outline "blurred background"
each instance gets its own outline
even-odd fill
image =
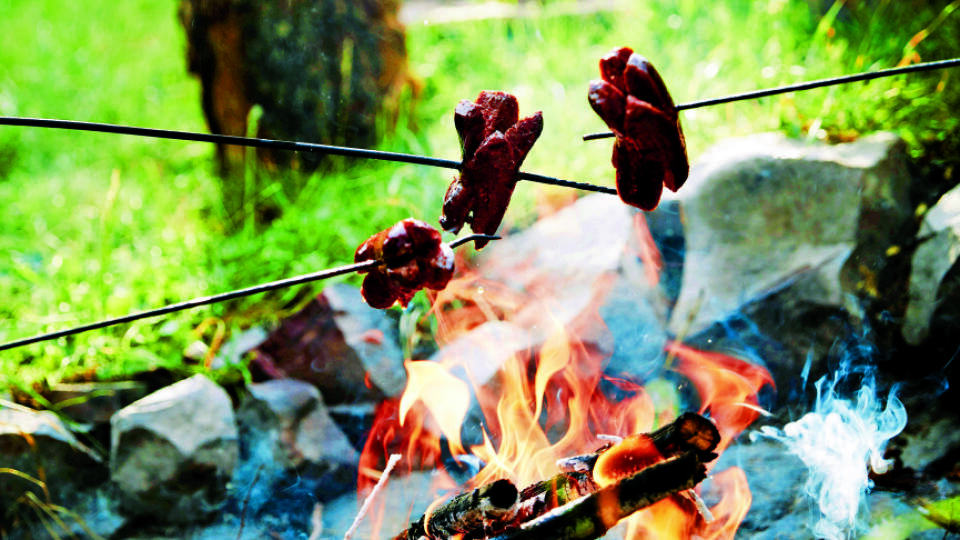
[[[609,141],[583,143],[580,135],[606,128],[586,102],[587,81],[598,77],[597,59],[615,46],[630,46],[654,62],[678,103],[807,80],[960,56],[960,1],[849,0],[692,1],[397,2],[141,0],[124,1],[0,0],[0,114],[91,121],[180,130],[221,132],[370,147],[458,160],[459,146],[453,124],[453,106],[487,88],[516,94],[523,116],[542,109],[547,127],[524,164],[524,170],[575,180],[613,185]],[[0,342],[351,262],[354,248],[369,235],[410,215],[434,224],[453,171],[409,165],[220,149],[208,144],[0,126]],[[903,135],[918,160],[955,160],[958,152],[959,71],[942,70],[682,112],[691,162],[721,138],[767,131],[827,141],[849,141],[880,129]],[[183,374],[203,370],[220,343],[252,326],[269,324],[294,311],[324,286],[319,283],[0,353],[0,390],[33,393],[42,385],[63,380],[117,378],[161,367]],[[518,229],[571,200],[578,193],[522,182],[518,187],[502,230]],[[243,362],[226,363],[213,372],[219,378],[249,377]]]

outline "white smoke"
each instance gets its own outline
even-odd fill
[[[815,537],[836,540],[849,538],[858,531],[857,516],[859,511],[866,506],[864,495],[873,487],[868,475],[870,470],[880,473],[886,472],[892,464],[882,458],[887,441],[903,430],[907,420],[905,408],[896,395],[895,389],[890,391],[884,407],[877,393],[876,382],[871,372],[863,369],[852,370],[849,362],[845,362],[829,380],[826,375],[816,383],[816,403],[813,411],[779,429],[767,425],[751,435],[772,438],[784,444],[807,465],[809,474],[804,487],[805,494],[819,507],[820,518],[813,528]],[[848,383],[854,374],[861,377],[861,387],[847,398],[841,395],[840,383]]]

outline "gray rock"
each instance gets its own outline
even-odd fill
[[[774,288],[798,272],[817,268],[826,273],[819,280],[820,287],[804,299],[821,304],[842,305],[843,291],[834,261],[845,258],[857,244],[859,231],[864,227],[861,201],[863,192],[877,193],[871,201],[895,199],[910,180],[902,171],[906,157],[902,141],[890,134],[879,133],[853,143],[832,146],[789,140],[779,135],[768,134],[727,141],[708,151],[694,166],[690,179],[678,195],[685,220],[687,254],[681,293],[671,321],[671,330],[678,333],[684,330],[700,331],[712,322],[726,318],[740,306]]]
[[[909,302],[904,319],[902,331],[904,339],[911,345],[917,346],[923,343],[929,335],[931,319],[938,304],[937,294],[941,283],[947,272],[960,254],[960,227],[954,228],[949,227],[931,234],[931,238],[918,246],[913,256],[910,278]]]
[[[933,397],[929,393],[924,395],[920,404],[916,407],[917,411],[904,431],[894,442],[899,451],[899,457],[903,467],[926,473],[929,477],[938,478],[949,475],[956,465],[960,451],[960,432],[957,428],[956,418],[948,414],[944,416],[944,410],[950,405]]]
[[[945,194],[926,214],[920,233],[925,240],[918,246],[913,256],[909,289],[909,301],[902,329],[903,336],[909,345],[919,345],[928,337],[930,322],[938,303],[937,293],[946,273],[955,262],[960,254],[960,186]]]
[[[406,382],[403,366],[404,355],[399,343],[399,334],[396,321],[384,311],[371,308],[362,300],[359,289],[345,284],[339,284],[329,287],[302,310],[286,320],[254,351],[251,369],[259,380],[286,378],[292,378],[310,382],[319,388],[327,405],[380,400],[385,397],[396,397],[402,392]]]
[[[233,508],[240,500],[250,518],[248,522],[251,527],[266,520],[283,519],[304,513],[316,501],[324,502],[355,487],[359,455],[346,436],[332,419],[317,389],[309,383],[290,379],[279,379],[249,385],[237,411],[241,445],[241,461],[234,475],[230,497]],[[292,524],[284,528],[292,531]]]
[[[807,504],[804,498],[803,485],[806,479],[806,467],[800,459],[788,453],[780,443],[762,439],[748,443],[745,437],[741,437],[738,442],[727,449],[718,460],[712,470],[718,472],[736,466],[743,470],[746,476],[752,496],[751,507],[737,534],[753,538],[809,538],[812,532],[803,525],[809,519]],[[710,504],[714,504],[716,496],[709,478],[704,484],[704,498]],[[800,515],[799,519],[791,518]]]
[[[356,353],[373,383],[388,397],[395,397],[401,394],[406,384],[405,372],[403,368],[404,353],[400,345],[399,333],[396,323],[385,311],[371,308],[363,301],[358,288],[344,284],[336,284],[325,289],[323,294],[333,311],[335,323],[343,334],[343,338],[348,347]]]
[[[533,333],[533,343],[541,343],[559,324],[567,325],[604,297],[610,288],[602,280],[615,278],[623,263],[625,250],[632,238],[632,211],[615,197],[604,195],[593,195],[579,199],[573,204],[539,221],[528,229],[492,244],[482,252],[479,263],[479,273],[486,280],[507,286],[526,295],[527,301],[511,319]],[[594,338],[586,328],[579,336],[589,341]],[[599,334],[596,339],[610,339]]]
[[[723,142],[696,163],[691,178],[678,196],[685,221],[686,251],[681,292],[670,321],[670,330],[697,347],[722,351],[763,361],[773,374],[781,397],[797,390],[805,364],[810,361],[809,379],[814,380],[825,373],[825,360],[838,340],[858,331],[861,315],[874,325],[874,318],[903,304],[895,296],[906,289],[910,249],[901,236],[913,237],[901,224],[914,218],[915,210],[910,203],[907,156],[903,142],[892,134],[879,133],[849,144],[829,145],[790,140],[770,134]]]
[[[344,466],[355,467],[359,460],[359,455],[339,428],[331,418],[324,405],[319,391],[308,383],[287,378],[249,385],[237,413],[238,423],[251,448],[256,447],[271,466],[285,469],[309,466]]]
[[[836,354],[840,343],[856,331],[849,313],[841,306],[814,300],[826,296],[825,276],[838,274],[843,258],[836,258],[824,262],[821,267],[802,270],[742,305],[730,315],[684,338],[686,344],[704,350],[719,351],[752,361],[766,367],[774,378],[779,402],[789,402],[803,391],[804,382],[813,381],[826,374],[829,356]]]
[[[69,529],[69,534],[64,534],[60,537],[89,538],[110,538],[121,530],[126,521],[125,517],[119,512],[109,484],[105,483],[92,493],[86,493],[68,508],[72,514],[62,521]],[[34,535],[27,538],[47,538],[50,533],[37,523],[34,527]]]
[[[92,450],[77,440],[74,435],[54,413],[47,411],[37,411],[6,401],[0,401],[0,466],[18,471],[35,479],[44,479],[46,488],[55,504],[63,504],[68,497],[77,491],[92,487],[106,480],[108,473],[104,460]],[[8,509],[29,490],[44,501],[46,495],[37,484],[12,474],[0,474],[0,508]]]
[[[937,202],[929,210],[924,217],[922,232],[926,233],[933,232],[955,227],[960,225],[960,186],[957,186],[943,194]]]
[[[330,416],[348,438],[354,448],[362,448],[365,443],[367,436],[376,416],[377,403],[359,403],[357,404],[344,404],[326,407]]]
[[[259,326],[255,326],[231,337],[220,349],[211,363],[211,369],[219,369],[229,365],[237,365],[243,363],[243,358],[247,353],[255,348],[265,341],[269,335],[267,330]]]
[[[144,515],[163,522],[200,521],[219,509],[225,498],[227,486],[238,460],[238,434],[230,398],[223,389],[202,375],[197,375],[153,393],[116,413],[111,420],[112,431],[110,464],[111,478],[121,496],[121,507],[129,514]]]

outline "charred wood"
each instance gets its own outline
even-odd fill
[[[605,445],[593,453],[570,457],[557,462],[562,472],[551,478],[526,487],[517,494],[514,485],[505,480],[499,480],[463,494],[429,511],[393,540],[444,539],[457,535],[464,540],[476,540],[495,536],[499,539],[547,538],[597,538],[622,518],[665,497],[695,486],[705,475],[703,464],[717,458],[713,452],[720,440],[719,432],[710,420],[696,413],[683,413],[675,421],[647,434],[632,435],[621,443]],[[594,468],[604,454],[617,460],[613,466],[618,472],[603,487],[594,481]],[[571,536],[567,529],[602,531],[593,536]],[[636,440],[641,440],[647,453],[640,458],[629,456],[636,448]],[[495,493],[506,488],[507,484],[514,490],[507,508],[507,498]],[[622,516],[602,527],[611,516]],[[490,503],[501,501],[495,512]],[[522,532],[534,526],[535,534]],[[637,476],[652,471],[639,482]],[[547,524],[538,524],[548,518]]]
[[[529,540],[549,538],[556,540],[592,540],[602,536],[622,519],[669,496],[694,487],[706,477],[706,470],[696,452],[687,452],[679,457],[644,469],[624,479],[521,525],[518,529],[496,537],[490,540]]]
[[[614,474],[607,473],[611,482],[627,477],[649,466],[675,457],[685,453],[694,453],[703,464],[717,458],[713,451],[720,442],[719,432],[710,420],[696,413],[684,413],[673,422],[662,427],[651,433],[634,435],[620,443],[605,446],[593,453],[564,459],[557,463],[563,472],[546,481],[537,483],[522,490],[516,511],[501,520],[487,525],[487,531],[496,534],[505,533],[582,497],[596,492],[601,486],[594,481],[597,476],[594,467],[602,457],[606,462],[605,467],[613,469]],[[636,444],[638,440],[648,444],[653,456],[637,456]]]
[[[720,441],[720,434],[713,422],[701,415],[696,413],[687,412],[682,414],[673,422],[664,426],[650,434],[654,443],[662,454],[667,457],[689,451],[693,451],[701,454],[701,458],[713,452]]]
[[[646,437],[664,460],[688,451],[699,452],[701,459],[705,462],[712,460],[711,453],[718,446],[720,439],[719,432],[713,423],[708,419],[696,413],[687,412],[682,414],[674,421],[648,434],[635,435],[631,437]],[[592,472],[595,465],[600,456],[618,445],[608,444],[590,454],[575,456],[558,461],[558,466],[564,471],[570,472],[579,471],[587,471]]]
[[[537,518],[584,496],[595,492],[598,487],[593,480],[589,471],[582,472],[560,473],[548,480],[536,483],[522,490],[515,511],[487,524],[486,529],[487,534],[499,534],[515,529],[521,524]]]
[[[422,538],[443,539],[456,535],[469,535],[473,533],[483,533],[485,523],[499,518],[511,512],[517,502],[519,493],[514,484],[508,480],[501,479],[460,495],[441,505],[428,511],[405,531],[393,540],[414,540]]]

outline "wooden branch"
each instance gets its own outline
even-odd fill
[[[458,496],[445,503],[427,511],[419,520],[411,524],[409,528],[393,539],[396,540],[416,540],[422,538],[438,540],[458,535],[466,536],[475,533],[483,533],[485,523],[492,521],[512,512],[519,495],[517,488],[509,480],[501,479]]]
[[[521,525],[518,529],[490,539],[495,540],[593,540],[601,537],[621,520],[642,509],[669,496],[694,487],[706,477],[706,471],[696,452],[691,451],[671,460],[646,468],[635,474]]]
[[[665,457],[676,455],[689,451],[697,452],[703,457],[713,452],[720,441],[720,434],[713,422],[699,414],[690,412],[682,413],[674,422],[664,426],[650,434],[656,446]]]
[[[539,482],[524,489],[520,494],[520,499],[514,511],[488,523],[485,531],[490,535],[500,534],[517,527],[523,523],[536,518],[597,490],[597,486],[593,480],[589,471],[582,472],[560,473],[548,480]]]
[[[557,464],[565,471],[546,481],[529,486],[522,491],[516,511],[499,520],[487,524],[487,531],[491,534],[507,534],[528,522],[580,498],[595,493],[600,488],[595,482],[594,467],[603,455],[610,452],[607,457],[616,457],[622,446],[631,446],[631,439],[646,439],[658,454],[656,461],[662,462],[686,453],[693,453],[702,464],[717,458],[713,451],[720,442],[720,435],[713,422],[699,414],[687,412],[682,414],[674,421],[648,434],[633,435],[622,443],[606,445],[593,453],[567,458]],[[635,468],[630,469],[632,459],[628,453],[619,457],[618,467],[624,468],[618,476],[629,477],[645,466],[642,460],[632,463]]]
[[[698,452],[703,462],[708,462],[717,457],[711,453],[720,442],[720,434],[713,422],[699,414],[690,412],[682,414],[674,421],[646,435],[634,435],[630,437],[648,437],[651,443],[661,455],[664,460],[688,451]],[[592,472],[599,457],[608,450],[615,448],[618,444],[607,444],[593,453],[570,457],[559,461],[558,466],[565,472]]]
[[[570,503],[583,504],[580,499],[593,497],[603,491],[604,502],[611,492],[619,493],[617,486],[626,485],[625,491],[628,502],[638,497],[651,500],[637,509],[696,484],[701,478],[684,488],[695,471],[684,468],[672,484],[668,478],[638,491],[631,481],[639,473],[670,464],[668,471],[684,467],[673,464],[678,456],[702,464],[717,458],[713,452],[720,440],[719,432],[710,420],[696,413],[683,413],[675,421],[647,434],[632,435],[621,443],[605,445],[593,453],[567,458],[557,463],[562,472],[549,479],[524,488],[510,503],[510,509],[501,504],[495,512],[482,510],[490,507],[486,500],[491,489],[503,480],[482,486],[428,512],[393,540],[439,540],[458,535],[464,540],[473,540],[500,535],[506,539],[531,523],[549,515],[574,511],[578,521],[589,520],[588,511],[569,508]],[[618,474],[611,480],[613,484],[601,489],[594,480],[594,468],[600,458],[608,452],[608,458],[617,457]],[[652,448],[657,462],[646,463],[643,459],[633,460],[630,454],[632,442],[640,440]],[[555,538],[548,535],[542,538]]]

